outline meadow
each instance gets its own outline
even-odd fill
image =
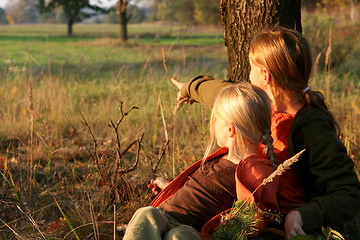
[[[178,25],[169,26],[157,23],[129,25],[130,41],[125,44],[118,43],[118,25],[91,25],[79,24],[74,26],[75,37],[65,37],[66,25],[34,25],[0,26],[0,185],[0,239],[121,239],[122,233],[119,228],[126,223],[137,208],[149,204],[152,196],[145,186],[153,176],[164,176],[171,179],[196,160],[201,158],[207,145],[209,109],[198,104],[183,107],[174,115],[177,91],[170,81],[171,76],[185,82],[199,74],[207,74],[219,78],[227,78],[227,56],[220,29],[200,26],[187,27]],[[360,159],[360,133],[359,129],[360,101],[359,97],[360,81],[360,24],[341,20],[322,15],[303,14],[303,33],[308,39],[313,49],[316,66],[310,85],[324,93],[331,110],[339,122],[342,132],[341,137],[358,171]],[[358,222],[348,223],[348,239],[359,239]],[[136,168],[130,171],[135,162]],[[118,122],[118,129],[113,127]]]

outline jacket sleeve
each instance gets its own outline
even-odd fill
[[[190,80],[189,82],[184,84],[180,91],[182,96],[183,97],[187,97],[200,103],[207,106],[212,107],[215,101],[217,94],[225,87],[230,85],[234,83],[219,79],[214,79],[213,77],[205,75],[198,75]]]
[[[310,121],[303,122],[303,126],[299,127],[297,132],[292,133],[295,151],[300,151],[302,147],[307,148],[298,164],[299,176],[304,185],[306,195],[310,197],[309,202],[296,209],[300,212],[304,224],[303,228],[306,232],[312,229],[318,229],[322,226],[336,227],[344,223],[351,218],[357,215],[360,209],[360,186],[358,178],[354,170],[354,165],[352,160],[348,157],[346,149],[339,139],[334,130],[333,125],[325,114],[320,114],[315,120],[312,116],[314,111],[306,116]]]

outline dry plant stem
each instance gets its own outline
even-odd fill
[[[33,175],[33,144],[34,124],[34,115],[33,102],[32,83],[32,78],[30,75],[29,82],[29,97],[28,95],[29,106],[28,108],[30,115],[30,155],[29,182],[29,196],[30,206],[31,204],[32,187]]]
[[[144,135],[144,132],[139,139],[137,141],[138,145],[137,150],[136,159],[132,167],[131,167],[127,169],[123,169],[119,170],[119,168],[117,172],[121,174],[125,174],[130,172],[134,170],[136,168],[139,161],[140,153],[141,143],[143,139]]]
[[[161,101],[161,99],[159,103],[160,107],[161,113],[164,130],[165,136],[166,143],[167,142],[169,141],[168,132],[167,130],[165,118],[162,105]]]
[[[29,220],[33,225],[39,232],[42,237],[46,240],[46,238],[41,231],[35,221],[30,215],[26,213],[18,206],[17,207]]]
[[[67,236],[71,234],[72,232],[84,227],[86,227],[93,224],[94,223],[87,223],[76,227],[71,231],[66,234],[63,238],[63,239],[67,239]],[[102,224],[114,224],[114,222],[112,221],[103,221],[98,223]],[[84,238],[87,239],[92,239],[90,238]]]
[[[164,48],[162,48],[162,51],[163,63],[165,70],[166,73],[168,73],[166,62],[165,51],[164,53]]]
[[[92,154],[90,150],[86,147],[86,148],[91,155],[92,157],[95,161],[100,174],[104,179],[109,179],[110,175],[110,174],[101,167],[99,161],[99,156],[97,151],[97,147],[98,145],[95,137],[93,133],[91,128],[86,119],[80,111],[80,114],[83,120],[81,123],[86,126],[89,132],[92,137],[94,145],[94,154]],[[75,132],[80,139],[81,139],[76,130],[75,131]]]
[[[329,34],[329,45],[326,52],[325,57],[325,70],[327,71],[326,80],[326,89],[327,97],[329,97],[330,91],[330,73],[331,61],[332,43],[332,28],[330,25]]]
[[[109,126],[113,128],[114,131],[116,136],[117,151],[118,157],[117,155],[116,170],[115,170],[117,173],[120,167],[120,160],[123,160],[121,149],[120,139],[118,131],[120,124],[124,118],[126,116],[134,109],[138,109],[138,107],[134,106],[129,109],[128,111],[124,112],[123,109],[123,102],[121,102],[119,108],[121,115],[116,124],[110,119],[110,124]]]
[[[1,219],[0,220],[1,222],[14,233],[14,235],[20,239],[24,240],[24,238],[23,238],[13,229],[4,221]]]
[[[21,217],[10,222],[4,225],[0,226],[0,230],[10,224],[12,224],[25,218],[27,216],[22,216],[24,217]],[[48,205],[33,212],[33,214],[43,210],[46,208],[47,208],[55,204],[56,203],[52,203]]]
[[[113,234],[113,239],[116,240],[116,206],[114,203],[113,207],[114,205],[114,222],[113,227],[114,225]]]
[[[90,212],[93,228],[94,234],[93,232],[95,240],[99,240],[100,239],[99,235],[99,231],[97,222],[94,215],[95,215],[94,209],[92,204],[90,196],[88,192],[85,193],[87,193],[88,201],[89,199]]]
[[[157,162],[155,166],[156,167],[153,167],[153,163],[152,160],[150,161],[152,172],[152,177],[154,178],[156,174],[157,170],[158,167],[160,163],[163,156],[164,156],[165,152],[168,147],[170,140],[167,140],[167,141],[161,149],[159,153],[157,158]]]

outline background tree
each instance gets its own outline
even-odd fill
[[[108,9],[99,6],[101,5],[90,4],[89,0],[48,0],[50,1],[42,0],[38,0],[38,7],[41,13],[51,12],[53,10],[58,7],[62,7],[67,20],[68,29],[67,30],[68,35],[71,36],[73,32],[73,24],[77,21],[102,13],[107,13]],[[96,1],[100,4],[102,4],[101,0]]]
[[[195,16],[195,5],[193,0],[171,0],[171,4],[170,4],[172,12],[172,14],[177,21],[186,24],[192,24],[196,23]]]
[[[123,42],[127,41],[128,37],[127,29],[127,25],[129,21],[132,16],[131,14],[127,14],[127,11],[129,11],[128,6],[129,5],[130,7],[130,0],[118,0],[117,5],[118,23],[119,21],[120,27],[120,40]],[[148,0],[132,0],[131,3],[135,4],[133,5],[139,4],[148,5]]]
[[[144,8],[137,6],[138,5],[129,4],[127,8],[127,13],[128,17],[131,16],[129,19],[128,23],[140,23],[144,21],[146,17],[146,13]],[[107,14],[105,19],[104,22],[107,23],[119,24],[119,21],[118,16],[116,10],[116,5],[112,7],[109,13],[110,14]]]
[[[0,8],[0,24],[8,24],[8,21],[6,15],[6,11],[2,8]]]
[[[36,7],[36,0],[18,0],[16,1],[9,1],[5,7],[8,18],[16,24],[29,23],[38,23],[39,21],[39,13]]]
[[[150,8],[150,12],[149,19],[155,21],[160,20],[169,23],[173,23],[171,22],[175,21],[174,12],[174,8],[172,8],[172,0],[154,0],[154,2],[152,6]]]
[[[67,20],[62,7],[58,7],[56,8],[50,12],[47,12],[40,15],[40,22],[43,23],[60,24],[66,24],[67,22]]]
[[[195,19],[197,23],[208,25],[219,26],[221,25],[221,18],[219,12],[219,10],[220,0],[205,0],[207,1],[201,0],[192,0],[194,1],[195,11]]]
[[[128,1],[126,0],[118,0],[117,5],[118,23],[119,21],[120,27],[120,39],[122,42],[126,42],[128,38],[127,27],[127,23],[129,19],[132,16],[128,16],[126,12],[127,4],[128,6]]]
[[[296,29],[300,32],[302,31],[301,20],[301,0],[265,0],[261,1],[257,0],[221,0],[220,7],[220,11],[224,29],[224,38],[228,53],[228,79],[235,81],[243,81],[248,79],[250,69],[249,65],[248,54],[249,47],[251,40],[255,34],[265,27],[268,26],[278,25],[290,28]]]

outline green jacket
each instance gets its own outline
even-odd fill
[[[300,159],[294,166],[296,170],[297,174],[303,185],[305,193],[308,198],[308,202],[296,208],[300,213],[304,224],[303,227],[304,231],[317,230],[322,226],[329,227],[337,227],[358,214],[360,210],[360,184],[354,169],[353,161],[348,157],[346,149],[337,136],[332,120],[321,110],[304,105],[296,114],[291,126],[288,143],[289,155],[292,156],[303,149],[306,149]],[[204,75],[199,75],[192,79],[181,88],[181,96],[188,97],[207,106],[212,106],[219,91],[225,87],[234,83],[223,80],[217,80],[212,77]]]

